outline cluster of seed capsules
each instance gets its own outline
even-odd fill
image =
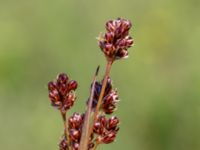
[[[113,116],[110,118],[108,120],[104,114],[109,114],[113,113],[116,108],[116,105],[119,100],[118,99],[117,91],[113,90],[112,83],[111,79],[109,79],[106,86],[106,91],[105,91],[103,100],[101,106],[101,115],[97,115],[99,116],[94,124],[92,133],[90,137],[90,141],[88,145],[88,149],[92,149],[94,146],[95,141],[99,144],[103,143],[107,144],[113,142],[119,129],[118,125],[119,121],[117,117]],[[53,81],[49,82],[48,86],[49,90],[49,97],[51,101],[52,106],[53,106],[60,110],[62,113],[66,113],[73,105],[75,100],[75,95],[74,91],[76,90],[77,86],[77,82],[73,80],[69,80],[68,76],[67,75],[63,73],[64,74],[59,74],[56,81]],[[63,136],[59,144],[60,150],[68,150],[69,146],[74,150],[78,150],[79,148],[80,141],[84,119],[84,114],[75,113],[70,117],[68,119],[68,127],[69,139],[66,138],[68,137]],[[95,85],[94,92],[93,103],[92,107],[94,112],[98,99],[101,90],[102,84],[101,82],[96,82]]]
[[[114,116],[107,118],[107,115],[112,114],[116,110],[116,106],[119,100],[117,90],[113,88],[111,79],[108,78],[103,96],[100,107],[100,109],[91,130],[92,130],[91,134],[89,135],[88,150],[93,150],[96,144],[108,144],[114,141],[119,130],[119,119]],[[129,35],[129,31],[132,25],[130,21],[120,18],[115,20],[111,20],[106,23],[106,34],[101,34],[98,40],[99,45],[105,56],[107,60],[112,62],[118,59],[125,58],[129,55],[127,50],[133,45],[133,39]],[[49,82],[48,86],[49,92],[49,97],[52,105],[61,111],[62,115],[66,116],[66,112],[73,106],[76,99],[75,92],[78,86],[77,82],[73,80],[69,80],[68,76],[64,73],[58,75],[56,81]],[[75,113],[67,119],[63,119],[67,125],[67,131],[68,135],[64,134],[59,144],[59,150],[79,150],[81,137],[83,128],[85,114]],[[91,110],[95,112],[102,88],[103,81],[94,83],[93,96]],[[88,105],[88,100],[86,104]]]
[[[49,95],[49,97],[51,101],[52,106],[56,107],[57,108],[64,114],[66,113],[66,111],[72,107],[76,98],[74,91],[76,90],[78,83],[74,80],[69,81],[69,79],[67,75],[63,73],[64,74],[59,74],[56,81],[52,81],[48,83]]]
[[[132,46],[134,42],[132,38],[129,34],[129,31],[132,26],[131,22],[128,20],[119,18],[115,20],[111,20],[106,23],[106,31],[108,31],[104,34],[101,34],[98,39],[99,41],[99,45],[101,49],[105,55],[107,59],[112,61],[114,60],[128,57],[128,51],[126,50]]]

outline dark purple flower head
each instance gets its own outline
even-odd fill
[[[131,29],[132,25],[130,21],[125,19],[123,19],[119,18],[115,20],[111,20],[106,23],[106,30],[107,32],[105,34],[101,34],[99,38],[98,39],[100,48],[104,53],[107,59],[113,61],[117,59],[124,58],[128,57],[128,53],[127,49],[131,47],[133,43],[133,39],[129,36],[129,30]]]
[[[113,81],[109,78],[107,83],[105,91],[102,102],[101,107],[101,108],[106,114],[110,114],[114,112],[116,109],[116,105],[118,102],[119,101],[117,92],[114,88],[113,90],[112,82]],[[93,104],[93,109],[95,109],[98,101],[102,86],[102,85],[103,80],[102,82],[96,82],[95,85],[94,93]]]
[[[49,95],[49,97],[51,101],[52,106],[54,106],[61,110],[64,114],[72,105],[73,107],[74,102],[76,98],[74,92],[76,89],[78,85],[76,81],[73,80],[69,81],[69,79],[67,75],[63,73],[61,74],[59,74],[56,81],[52,81],[48,83]]]

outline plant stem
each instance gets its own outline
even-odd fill
[[[64,124],[64,135],[66,139],[69,150],[71,150],[70,144],[70,140],[68,130],[68,125],[66,115],[66,113],[64,113],[61,111],[60,110]]]
[[[109,75],[112,65],[113,61],[112,62],[111,60],[107,62],[106,70],[102,86],[100,94],[97,105],[95,110],[94,117],[94,122],[93,122],[94,124],[96,120],[98,115],[99,110],[101,105],[105,90],[107,83],[107,82]]]
[[[90,130],[90,121],[92,105],[94,94],[95,84],[96,82],[99,69],[99,67],[98,65],[92,84],[92,87],[90,92],[90,96],[87,108],[85,115],[84,122],[82,129],[82,133],[80,142],[80,146],[79,150],[86,150],[88,149],[88,145],[90,136],[89,132]]]
[[[103,97],[105,90],[107,82],[109,75],[112,65],[113,61],[111,60],[109,61],[108,59],[106,69],[103,82],[99,98],[98,97],[98,102],[94,113],[93,116],[93,121],[92,119],[91,124],[89,130],[89,137],[92,133],[94,124],[96,122],[99,111]]]
[[[96,142],[94,146],[93,150],[96,150],[99,144],[99,143]]]

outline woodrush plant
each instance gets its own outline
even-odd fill
[[[97,81],[97,77],[99,70],[99,65],[97,68],[93,81],[91,85],[90,95],[86,103],[87,107],[85,112],[81,114],[76,112],[72,116],[68,117],[67,113],[72,106],[73,106],[76,99],[75,91],[78,85],[75,80],[70,80],[67,74],[63,73],[59,74],[56,80],[48,83],[49,96],[52,106],[57,108],[60,112],[64,123],[64,132],[60,141],[59,146],[59,150],[96,150],[99,144],[108,144],[114,141],[119,130],[119,120],[116,116],[112,116],[108,118],[107,116],[111,114],[116,110],[117,104],[119,101],[117,90],[113,87],[111,78],[109,76],[112,65],[115,61],[124,58],[128,57],[128,50],[133,44],[133,40],[129,34],[129,30],[131,29],[132,25],[130,21],[125,19],[118,18],[118,19],[106,22],[106,33],[102,34],[102,32],[98,38],[98,42],[99,46],[104,54],[107,62],[105,73],[103,80],[100,82]]]

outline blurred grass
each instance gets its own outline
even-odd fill
[[[57,111],[51,108],[48,100],[46,84],[60,72],[67,72],[71,78],[79,81],[78,98],[74,111],[83,111],[85,102],[88,96],[89,86],[97,64],[101,64],[101,78],[105,61],[99,49],[95,38],[104,28],[104,24],[107,20],[122,17],[132,20],[134,26],[132,32],[136,44],[130,51],[129,59],[116,62],[113,67],[111,75],[120,94],[121,100],[117,114],[121,121],[121,129],[115,143],[98,148],[106,150],[112,149],[151,150],[200,150],[200,144],[200,74],[200,50],[200,22],[199,18],[200,8],[200,0],[176,0],[160,1],[156,0],[146,1],[133,1],[129,0],[119,1],[103,0],[99,1],[85,0],[78,1],[66,0],[37,0],[33,1],[17,0],[0,0],[0,145],[1,149],[30,150],[40,150],[44,149],[53,150],[57,149],[56,145],[62,131],[62,124]]]

